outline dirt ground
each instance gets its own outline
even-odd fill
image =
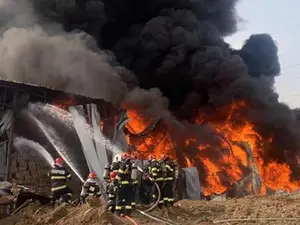
[[[162,210],[156,209],[149,214],[167,220],[173,224],[197,225],[222,224],[258,224],[281,225],[293,225],[300,224],[300,194],[276,196],[263,197],[261,196],[249,196],[238,199],[232,199],[224,201],[195,201],[183,200],[176,203],[174,207],[168,210]],[[46,224],[53,225],[100,225],[114,225],[131,224],[124,218],[119,218],[105,211],[105,206],[99,207],[91,207],[88,205],[83,205],[78,207],[68,206],[61,206],[57,208],[47,207],[39,208],[41,206],[31,205],[21,211],[13,216],[0,220],[0,225],[42,225]],[[139,224],[151,225],[164,224],[155,221],[135,211],[131,217]],[[230,221],[230,219],[258,219],[254,221]],[[298,217],[298,221],[294,219]]]

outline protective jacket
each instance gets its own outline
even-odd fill
[[[94,179],[88,178],[84,183],[82,187],[82,190],[80,195],[81,197],[94,196],[100,197],[101,195],[101,190],[98,184],[96,179]]]
[[[174,185],[174,181],[176,177],[176,166],[175,162],[169,159],[168,159],[163,162],[165,165],[165,172],[164,183],[162,192],[163,196],[164,205],[168,207],[169,206],[173,206],[174,200],[174,191],[173,189]]]
[[[118,172],[120,166],[120,162],[119,161],[117,162],[113,162],[111,166],[111,172],[119,173]]]
[[[165,163],[165,176],[164,180],[166,181],[168,180],[173,181],[175,177],[175,173],[176,165],[173,160],[166,160]]]
[[[49,171],[48,175],[51,179],[51,191],[53,192],[67,188],[67,183],[71,178],[72,177],[65,167],[60,167],[56,165],[54,165],[50,172]]]
[[[132,165],[130,159],[127,159],[119,163],[119,169],[114,183],[118,186],[118,190],[116,206],[116,212],[118,216],[122,213],[126,215],[130,215],[132,209],[133,193],[133,188],[131,179],[131,175]]]
[[[149,176],[155,180],[156,181],[163,181],[164,179],[164,173],[160,162],[156,160],[154,160],[149,162],[148,170]]]

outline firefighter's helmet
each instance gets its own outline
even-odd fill
[[[95,179],[97,176],[95,172],[90,172],[88,176],[88,178]]]
[[[155,160],[155,156],[151,154],[151,155],[148,156],[148,160],[151,161]]]
[[[124,160],[131,158],[130,157],[130,156],[127,152],[123,152],[121,155],[121,159]]]
[[[116,172],[110,172],[110,180],[114,180],[116,176]]]
[[[60,157],[59,157],[55,159],[55,165],[62,166],[64,162],[62,158]]]

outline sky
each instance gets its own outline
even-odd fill
[[[243,19],[240,23],[238,32],[225,39],[235,48],[241,48],[245,40],[249,38],[251,34],[260,33],[269,33],[277,43],[279,50],[279,58],[281,66],[281,75],[276,78],[275,88],[277,93],[279,94],[280,101],[285,103],[293,108],[300,107],[300,27],[300,0],[290,0],[286,1],[280,0],[241,0],[237,8],[239,16]]]

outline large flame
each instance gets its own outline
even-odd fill
[[[146,158],[149,153],[154,154],[157,158],[162,154],[166,153],[177,159],[182,167],[197,167],[199,171],[201,184],[205,195],[218,194],[225,192],[233,183],[244,178],[251,171],[255,171],[260,175],[262,182],[259,192],[264,195],[267,189],[274,191],[279,189],[291,192],[300,188],[300,181],[292,181],[291,174],[292,174],[290,166],[286,163],[280,163],[276,161],[264,161],[264,153],[265,143],[272,143],[272,138],[265,140],[255,131],[254,127],[249,121],[245,120],[239,115],[248,105],[242,101],[240,102],[231,104],[230,107],[225,107],[214,114],[199,114],[195,120],[195,124],[200,124],[210,125],[222,139],[227,141],[220,140],[219,146],[215,146],[210,144],[199,144],[196,138],[187,138],[182,145],[178,144],[178,140],[172,140],[170,133],[175,131],[169,131],[160,127],[156,128],[144,135],[138,135],[145,131],[152,121],[144,118],[138,112],[133,109],[128,109],[128,115],[131,120],[126,126],[127,130],[127,140],[129,144],[135,146],[141,158]]]

